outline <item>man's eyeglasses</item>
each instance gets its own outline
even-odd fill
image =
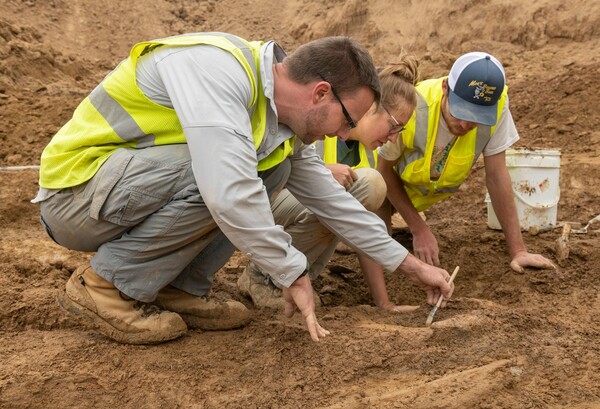
[[[388,115],[389,115],[393,122],[393,124],[390,128],[389,134],[396,134],[401,132],[405,129],[405,125],[401,125],[389,111],[384,107],[384,109]]]
[[[332,84],[325,80],[325,79],[321,74],[320,76],[323,81],[330,83],[331,89],[333,95],[337,100],[341,106],[343,114],[348,125],[348,128],[351,129],[356,128],[356,123],[352,118],[335,90]]]

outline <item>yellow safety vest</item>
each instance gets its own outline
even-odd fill
[[[432,181],[430,168],[441,112],[441,103],[443,94],[442,85],[443,78],[421,81],[416,87],[418,92],[418,100],[416,109],[402,134],[405,149],[396,169],[404,183],[405,188],[412,203],[418,211],[422,211],[434,204],[449,197],[458,191],[459,186],[464,182],[481,153],[496,129],[496,125],[491,127],[480,125],[457,139],[450,151],[443,169],[438,180]],[[498,104],[498,119],[500,117],[506,102],[508,87],[505,87]]]
[[[117,148],[145,148],[150,146],[186,143],[185,136],[174,109],[159,105],[146,97],[136,84],[135,73],[138,58],[157,47],[174,46],[213,45],[231,53],[245,69],[252,88],[252,97],[247,109],[251,117],[254,145],[257,150],[266,132],[268,98],[263,95],[260,74],[260,49],[263,42],[249,42],[233,35],[222,33],[201,33],[203,34],[184,35],[139,43],[132,48],[130,56],[109,74],[79,105],[71,118],[57,133],[42,153],[40,172],[40,187],[51,189],[60,189],[79,185],[89,180]],[[279,146],[265,158],[259,161],[258,171],[268,169],[280,163],[293,152],[295,136]]]
[[[333,137],[327,137],[323,140],[319,140],[315,142],[315,146],[319,155],[326,164],[333,164],[338,163],[337,158],[337,152],[338,136]],[[359,143],[359,152],[360,162],[356,165],[351,167],[352,169],[369,167],[372,168],[376,168],[377,162],[377,153],[368,149],[361,143]]]

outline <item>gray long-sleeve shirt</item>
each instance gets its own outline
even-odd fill
[[[294,134],[285,124],[278,123],[276,107],[273,100],[274,84],[272,66],[286,57],[284,51],[273,41],[262,46],[260,70],[263,92],[270,102],[267,114],[267,133],[258,150],[254,147],[250,117],[247,110],[252,92],[246,73],[236,59],[229,53],[213,46],[200,46],[158,49],[140,58],[136,73],[139,87],[153,101],[175,109],[184,131],[191,155],[194,173],[198,187],[208,208],[219,227],[239,250],[249,257],[278,284],[287,287],[306,269],[306,257],[292,246],[291,238],[281,226],[275,225],[264,185],[257,172],[257,162]],[[373,213],[369,212],[333,179],[312,145],[299,147],[290,159],[292,166],[291,174],[286,187],[302,204],[316,214],[320,221],[346,242],[368,255],[389,271],[395,270],[408,254],[407,250],[389,236],[383,222]]]

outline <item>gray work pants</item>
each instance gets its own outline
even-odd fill
[[[271,206],[273,212],[275,223],[283,226],[285,230],[292,238],[292,244],[300,251],[306,255],[309,265],[309,276],[314,280],[322,271],[331,258],[339,241],[337,236],[320,223],[317,217],[309,210],[299,203],[288,190],[284,189],[276,197]],[[357,168],[358,178],[348,190],[367,210],[374,212],[380,207],[386,196],[385,182],[379,172],[370,168]]]
[[[235,248],[216,225],[198,190],[193,174],[187,145],[167,145],[140,149],[118,149],[103,165],[92,179],[81,185],[63,190],[40,204],[42,219],[48,231],[57,243],[74,250],[96,252],[91,264],[95,271],[128,296],[144,302],[153,301],[160,290],[168,284],[194,295],[200,296],[208,294],[215,274],[229,259]],[[283,188],[290,174],[291,166],[287,160],[276,167],[260,174],[269,195],[273,198]]]

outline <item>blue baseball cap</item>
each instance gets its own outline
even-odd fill
[[[502,65],[495,57],[483,52],[472,52],[459,57],[453,65],[448,76],[449,98],[449,106],[450,112],[455,118],[465,121],[491,126],[497,124],[497,104],[505,86],[505,73]]]

